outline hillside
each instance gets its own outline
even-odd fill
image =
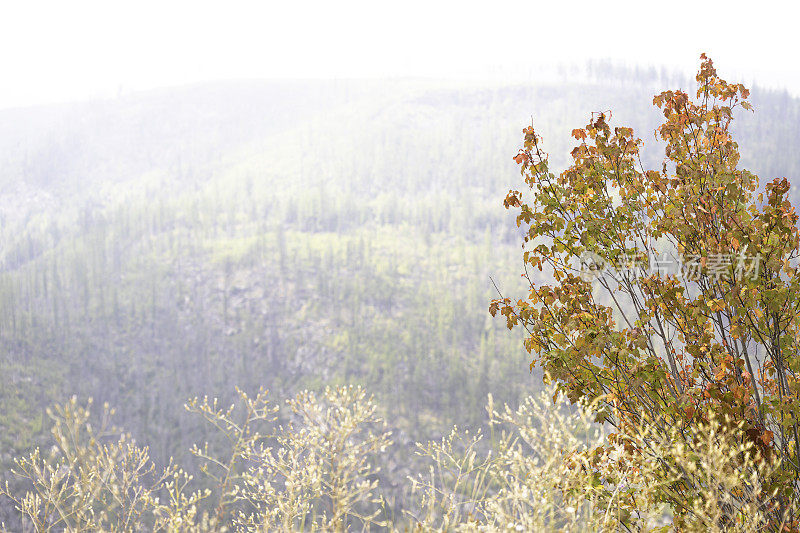
[[[652,134],[660,119],[649,98],[654,80],[629,77],[579,84],[494,85],[423,80],[256,82],[221,83],[161,90],[120,99],[0,111],[0,462],[41,441],[47,405],[73,395],[115,405],[119,423],[163,461],[170,456],[186,461],[185,450],[206,436],[181,407],[188,397],[207,395],[230,400],[236,386],[251,391],[264,386],[276,399],[325,384],[357,383],[375,392],[401,443],[436,437],[453,425],[480,427],[486,395],[512,403],[538,386],[518,334],[489,319],[486,309],[495,292],[489,277],[509,296],[522,291],[519,229],[501,204],[506,191],[522,185],[512,157],[518,150],[521,129],[532,121],[543,135],[555,169],[564,168],[571,145],[569,131],[586,123],[591,111],[613,110],[613,123],[632,125],[647,144],[646,161],[655,165],[662,156]],[[794,150],[800,127],[800,102],[781,94],[754,91],[755,115],[743,116],[737,127],[744,165],[763,177],[800,176],[800,159]]]

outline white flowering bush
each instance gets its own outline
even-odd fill
[[[422,514],[411,517],[424,530],[539,531],[594,531],[619,528],[625,507],[620,491],[608,491],[600,482],[592,458],[595,450],[607,441],[607,429],[594,423],[592,406],[580,405],[575,409],[557,408],[566,405],[564,398],[548,389],[527,399],[515,410],[506,405],[496,410],[490,398],[488,411],[495,442],[483,456],[478,455],[479,444],[485,437],[455,430],[440,442],[421,447],[419,452],[431,460],[430,472],[413,480],[414,490],[421,495]],[[611,457],[622,453],[612,446],[607,455]],[[655,511],[649,511],[640,521],[654,518]]]
[[[252,531],[289,531],[309,529],[327,531],[341,531],[387,525],[377,519],[381,511],[383,501],[378,491],[377,455],[386,451],[391,442],[383,421],[376,416],[377,406],[363,389],[355,387],[326,388],[319,399],[313,392],[303,392],[288,403],[295,420],[279,429],[273,445],[259,443],[248,448],[243,455],[249,463],[237,496],[249,504],[234,520],[237,529]]]
[[[22,496],[12,492],[7,480],[0,492],[11,500],[20,515],[20,526],[29,531],[68,531],[73,532],[128,531],[139,529],[145,524],[154,531],[175,530],[183,524],[195,523],[198,503],[207,493],[186,491],[192,476],[172,464],[161,470],[151,461],[147,448],[139,447],[126,435],[114,430],[109,423],[113,411],[105,405],[99,425],[95,426],[90,422],[91,400],[85,408],[74,399],[47,412],[55,422],[52,431],[54,445],[46,452],[36,449],[26,457],[17,459],[14,474],[29,486]]]
[[[551,387],[515,407],[488,405],[489,433],[455,429],[438,441],[418,445],[417,455],[428,464],[425,470],[409,479],[411,499],[400,516],[387,511],[379,485],[379,466],[393,442],[372,398],[360,387],[326,388],[320,395],[305,391],[287,402],[283,424],[276,425],[279,411],[263,391],[252,398],[240,391],[238,404],[224,408],[208,398],[191,400],[186,407],[215,427],[229,449],[223,455],[207,444],[193,447],[205,484],[172,463],[162,470],[152,463],[147,450],[110,426],[111,409],[104,409],[98,423],[91,421],[91,403],[83,407],[74,399],[52,410],[54,447],[44,453],[38,449],[17,460],[13,475],[27,487],[15,490],[6,482],[0,491],[17,510],[16,521],[3,531],[344,531],[367,530],[472,531],[797,531],[796,508],[769,508],[764,502],[775,501],[775,488],[764,484],[780,466],[768,449],[749,438],[740,425],[711,416],[695,426],[653,430],[646,425],[627,435],[594,422],[598,414],[594,404],[571,405]],[[679,501],[679,507],[664,504]]]

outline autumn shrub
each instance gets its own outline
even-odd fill
[[[627,462],[647,455],[654,444],[675,440],[693,450],[693,432],[712,424],[728,424],[741,434],[741,442],[753,446],[753,454],[742,454],[730,447],[732,473],[758,489],[727,491],[724,517],[757,503],[766,527],[797,529],[800,429],[800,290],[798,217],[789,199],[790,184],[786,178],[773,179],[762,190],[757,175],[739,167],[739,150],[732,125],[736,112],[751,110],[748,89],[720,78],[710,59],[702,55],[695,96],[683,90],[664,91],[652,100],[665,119],[656,134],[665,143],[663,163],[656,168],[644,167],[641,141],[629,127],[611,125],[611,112],[594,112],[586,127],[573,129],[572,165],[558,175],[551,172],[541,136],[532,126],[525,128],[523,146],[516,157],[529,192],[509,191],[504,206],[518,210],[517,224],[525,229],[523,258],[530,291],[521,299],[502,297],[490,303],[490,313],[503,316],[509,328],[524,327],[532,365],[546,370],[571,401],[600,401],[597,420],[615,427],[615,438],[624,440]],[[709,497],[707,480],[695,475],[674,476],[674,466],[663,460],[657,498],[669,504],[679,521],[695,519],[699,497]]]

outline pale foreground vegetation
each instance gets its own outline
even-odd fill
[[[371,397],[360,387],[329,388],[319,395],[307,391],[287,402],[289,423],[275,425],[278,409],[263,392],[252,398],[240,390],[238,405],[223,407],[209,399],[193,399],[185,407],[217,428],[228,451],[222,455],[207,443],[192,449],[202,473],[197,479],[175,464],[157,468],[145,449],[110,425],[111,410],[106,407],[98,419],[91,415],[92,403],[82,406],[74,399],[51,410],[53,446],[16,460],[16,467],[0,492],[14,504],[20,523],[1,528],[8,531],[230,531],[363,530],[482,531],[719,530],[752,531],[781,528],[763,506],[773,495],[759,483],[777,465],[760,457],[731,424],[713,418],[706,424],[675,429],[666,439],[644,428],[636,435],[613,435],[613,429],[593,423],[597,409],[594,405],[571,406],[551,387],[514,408],[488,403],[490,435],[474,434],[456,429],[440,441],[418,444],[418,453],[429,461],[429,469],[408,480],[412,503],[399,513],[389,509],[381,494],[380,459],[393,443]],[[669,509],[659,502],[678,485],[687,495],[683,509]],[[697,488],[695,494],[685,492],[686,487]]]

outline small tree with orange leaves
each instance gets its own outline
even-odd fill
[[[523,299],[500,298],[491,302],[490,313],[504,315],[509,328],[521,326],[528,330],[524,345],[533,356],[531,366],[540,365],[572,400],[602,398],[605,406],[598,417],[626,434],[645,427],[665,434],[716,418],[728,420],[752,446],[757,461],[742,461],[743,466],[771,462],[762,504],[766,527],[796,527],[794,508],[800,476],[800,314],[800,273],[794,260],[798,257],[798,217],[788,199],[789,183],[785,178],[771,181],[760,194],[757,176],[738,167],[739,153],[730,128],[736,108],[750,109],[746,87],[721,80],[709,58],[702,54],[695,99],[682,90],[662,92],[652,100],[666,118],[657,131],[667,145],[661,170],[645,170],[640,158],[641,142],[628,127],[611,127],[608,113],[595,113],[587,127],[573,130],[577,145],[572,152],[573,165],[557,176],[550,171],[540,138],[531,126],[524,130],[524,146],[515,157],[531,193],[509,192],[504,206],[518,209],[517,224],[526,225],[524,262],[531,292]],[[687,476],[672,476],[661,493],[677,517],[689,512],[701,488]]]

